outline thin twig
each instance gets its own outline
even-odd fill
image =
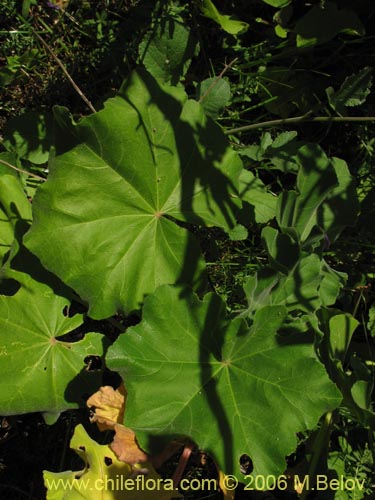
[[[71,84],[78,94],[86,104],[93,113],[96,113],[96,110],[92,104],[89,100],[84,94],[79,87],[75,82],[60,59],[54,53],[51,48],[37,32],[34,29],[33,32],[36,37],[48,52],[53,58],[62,70],[65,75]]]
[[[289,118],[272,120],[258,123],[256,123],[227,130],[224,132],[226,136],[232,134],[239,132],[243,132],[256,129],[260,129],[269,127],[282,125],[289,124],[294,124],[310,122],[333,123],[358,122],[362,122],[375,121],[375,116],[365,117],[358,116],[346,117],[333,117],[321,116],[311,117],[306,117],[306,115]]]
[[[234,58],[230,63],[225,65],[225,66],[221,72],[215,79],[208,88],[204,94],[200,97],[199,102],[201,103],[207,96],[217,84],[219,80],[223,78],[224,75],[227,71],[238,59],[238,57]]]
[[[172,479],[174,487],[177,488],[181,480],[187,465],[188,461],[193,450],[195,445],[194,443],[189,441],[185,445],[177,466],[172,476]]]
[[[46,179],[38,175],[33,173],[19,168],[11,164],[4,160],[0,159],[0,164],[2,164],[12,169],[16,170],[16,171],[38,179],[42,181],[45,181]]]

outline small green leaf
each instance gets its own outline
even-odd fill
[[[267,4],[277,8],[282,8],[290,4],[292,0],[262,0]]]
[[[279,38],[286,39],[288,35],[288,31],[281,26],[280,25],[276,25],[274,29],[275,29],[275,33]]]
[[[338,314],[331,317],[329,321],[329,342],[331,354],[334,358],[339,359],[343,363],[353,334],[359,323],[354,317],[347,313],[345,314]]]
[[[375,304],[373,303],[370,308],[369,311],[369,319],[367,325],[368,330],[371,336],[371,337],[375,337]]]
[[[296,265],[300,255],[300,251],[298,245],[293,241],[289,235],[280,233],[279,231],[271,227],[267,226],[262,231],[261,235],[264,246],[266,248],[270,261],[272,267],[278,271],[287,274]]]
[[[184,26],[181,21],[172,17],[168,17],[155,27],[151,33],[146,36],[139,46],[139,52],[141,60],[148,71],[157,79],[161,82],[176,85],[183,76],[189,65],[192,57],[194,56],[197,42],[191,31]]]
[[[180,435],[189,436],[214,457],[221,469],[240,478],[239,461],[242,454],[248,454],[254,461],[254,474],[281,474],[285,469],[285,456],[295,449],[297,432],[314,427],[322,413],[337,406],[341,398],[335,386],[329,379],[323,366],[317,361],[312,345],[301,342],[301,338],[276,335],[286,316],[285,307],[266,307],[256,314],[250,331],[245,321],[239,319],[231,320],[226,316],[225,306],[216,295],[208,294],[201,302],[195,295],[183,294],[175,287],[163,286],[145,300],[142,323],[131,328],[110,347],[107,358],[109,368],[118,371],[126,381],[128,393],[126,423],[136,432],[142,446],[147,446],[150,437]],[[274,412],[275,408],[282,408],[281,412]]]
[[[0,264],[4,264],[8,256],[15,238],[16,231],[20,224],[30,225],[31,221],[31,205],[27,198],[20,180],[17,173],[5,165],[1,163],[1,160],[7,163],[14,164],[16,160],[13,154],[7,153],[0,153]]]
[[[261,180],[255,177],[253,173],[247,170],[243,170],[240,177],[240,195],[242,200],[246,202],[254,208],[255,221],[258,223],[265,223],[274,217],[276,213],[277,197],[269,192],[267,190],[265,186]]]
[[[273,150],[282,148],[289,143],[294,140],[297,136],[297,132],[295,131],[285,131],[287,132],[282,132],[276,136],[276,137],[273,141],[271,146]]]
[[[347,279],[347,273],[337,271],[331,268],[323,258],[321,264],[321,268],[320,273],[322,279],[319,288],[319,293],[321,301],[323,306],[331,306],[335,303],[339,293],[343,286],[345,286]]]
[[[277,220],[282,231],[291,233],[298,240],[302,243],[306,241],[315,226],[320,227],[320,221],[317,215],[319,207],[338,183],[336,173],[331,161],[319,146],[311,144],[300,148],[298,154],[298,162],[300,169],[297,178],[297,185],[298,193],[293,191],[283,192],[279,197],[277,211]],[[321,228],[321,238],[323,238],[323,228]]]
[[[320,226],[324,231],[329,241],[327,242],[330,246],[339,236],[346,227],[355,225],[360,208],[356,191],[355,180],[351,175],[348,167],[345,161],[335,157],[330,160],[334,168],[338,183],[327,196],[323,204],[319,207],[317,218],[320,222]]]
[[[209,78],[200,83],[197,88],[197,97],[207,115],[216,120],[230,101],[231,97],[231,92],[229,82],[224,78]]]
[[[228,235],[232,241],[237,241],[246,239],[248,235],[248,231],[247,230],[243,225],[239,224],[238,224],[230,231],[229,231]]]
[[[14,153],[20,158],[28,160],[35,164],[42,164],[48,161],[49,152],[53,139],[53,121],[51,113],[28,112],[9,120],[4,129],[4,138],[3,145],[9,151]]]
[[[319,286],[322,278],[320,273],[321,269],[321,262],[317,254],[306,255],[301,257],[296,264],[286,275],[268,268],[258,271],[256,275],[248,278],[244,285],[244,289],[248,303],[248,306],[242,315],[252,317],[255,312],[263,307],[271,305],[277,306],[281,305],[286,307],[290,311],[297,311],[314,312],[321,304],[321,300],[319,290]]]
[[[355,403],[363,410],[370,410],[371,400],[372,386],[373,384],[367,381],[359,380],[353,384],[351,390],[351,394]]]
[[[202,14],[211,19],[219,25],[223,30],[232,35],[238,35],[246,32],[249,26],[246,22],[241,21],[234,19],[230,16],[221,14],[217,9],[211,0],[202,0],[200,8],[201,8]]]
[[[345,113],[345,108],[357,106],[363,104],[370,93],[372,84],[372,80],[373,68],[366,67],[357,73],[346,78],[338,91],[336,93],[332,87],[327,88],[326,91],[328,97],[329,103],[334,110],[341,114]]]

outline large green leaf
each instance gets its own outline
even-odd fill
[[[62,312],[69,306],[69,301],[55,290],[30,278],[24,278],[22,285],[14,296],[0,296],[0,369],[1,373],[0,390],[0,402],[1,414],[6,415],[19,414],[39,411],[60,412],[84,403],[84,393],[90,394],[100,384],[99,373],[91,373],[85,370],[85,358],[90,355],[102,356],[103,348],[100,335],[92,333],[77,342],[64,341],[57,338],[72,331],[82,324],[82,315],[76,315],[70,318]]]
[[[179,289],[165,285],[146,299],[142,322],[122,336],[109,349],[107,359],[109,367],[120,372],[126,382],[128,393],[126,423],[135,430],[143,446],[157,435],[188,435],[214,456],[223,471],[239,475],[239,460],[242,454],[249,454],[254,462],[254,474],[280,474],[285,468],[285,457],[296,447],[296,432],[314,427],[322,413],[335,407],[340,401],[339,393],[314,355],[313,347],[300,337],[280,336],[276,334],[285,319],[286,311],[285,307],[267,307],[257,312],[250,332],[245,321],[240,319],[230,320],[226,315],[224,305],[216,295],[209,294],[200,302],[195,295],[186,295],[182,298]]]
[[[77,137],[65,153],[57,154],[51,166],[52,172],[48,180],[38,191],[33,203],[34,223],[26,238],[26,246],[39,257],[47,269],[51,270],[89,302],[91,317],[100,318],[111,316],[117,309],[131,311],[139,308],[145,295],[153,291],[158,285],[180,281],[196,285],[201,282],[203,263],[198,245],[190,233],[177,225],[173,219],[204,225],[216,225],[230,231],[235,225],[234,211],[240,204],[237,192],[238,179],[242,166],[237,154],[229,148],[220,129],[206,117],[200,105],[194,101],[188,101],[182,90],[168,86],[160,87],[150,75],[134,73],[117,97],[107,101],[103,110],[82,120],[79,124],[70,126],[71,137]],[[65,127],[69,131],[69,125],[65,119]]]

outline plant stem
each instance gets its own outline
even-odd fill
[[[257,129],[288,124],[297,124],[307,122],[335,123],[362,122],[375,121],[375,116],[364,117],[362,116],[342,117],[338,116],[333,117],[323,116],[309,117],[309,114],[304,115],[290,118],[271,120],[259,123],[255,123],[248,125],[235,128],[224,131],[225,135],[233,134],[239,132],[243,132],[251,130]]]
[[[93,113],[96,113],[96,110],[88,98],[84,94],[80,88],[75,82],[60,59],[55,55],[51,48],[37,32],[33,30],[34,35],[40,42],[53,58],[62,70],[65,75],[71,84],[78,94],[86,104]]]
[[[329,446],[328,445],[330,430],[333,418],[333,412],[327,412],[325,415],[321,426],[314,441],[312,453],[312,457],[310,462],[308,471],[308,475],[310,482],[315,474],[319,459],[325,447]],[[310,492],[310,489],[306,488],[302,492],[299,500],[306,500],[306,499]]]
[[[16,171],[27,175],[38,179],[42,181],[45,181],[46,179],[38,175],[25,170],[19,168],[15,166],[4,160],[0,159],[0,164],[2,164],[12,169],[16,170]]]

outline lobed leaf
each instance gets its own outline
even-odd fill
[[[285,307],[266,307],[257,312],[250,331],[245,321],[237,319],[231,321],[226,315],[224,305],[216,295],[209,294],[201,301],[194,295],[183,294],[174,287],[162,286],[146,299],[142,323],[128,330],[109,348],[107,360],[110,369],[119,371],[126,382],[128,392],[126,424],[134,430],[143,449],[158,436],[182,435],[189,436],[214,457],[220,469],[239,477],[239,459],[243,453],[253,458],[255,474],[280,474],[285,468],[285,456],[295,449],[297,432],[314,427],[322,413],[337,406],[340,401],[339,393],[314,355],[314,349],[301,338],[276,335],[286,316]],[[275,412],[275,408],[282,408],[282,412]]]
[[[171,480],[163,481],[150,464],[144,464],[147,468],[147,475],[143,475],[143,482],[141,477],[144,469],[140,470],[138,480],[134,470],[130,465],[119,460],[108,445],[101,445],[90,438],[82,425],[78,425],[75,429],[70,445],[83,460],[86,466],[80,471],[67,471],[59,473],[44,471],[44,482],[47,489],[47,500],[146,500],[150,499],[161,500],[168,500],[181,497],[175,490]]]
[[[58,412],[77,407],[84,402],[84,394],[92,392],[100,383],[100,375],[85,371],[85,358],[90,355],[102,356],[103,352],[101,337],[97,334],[87,334],[82,340],[75,342],[60,340],[59,337],[70,332],[80,326],[83,322],[82,315],[76,315],[71,318],[63,314],[63,310],[69,305],[69,301],[55,290],[28,277],[14,296],[0,296],[0,368],[2,375],[0,385],[0,406],[2,415],[12,415],[39,411]]]
[[[229,232],[236,224],[235,213],[240,204],[237,192],[241,163],[235,152],[229,148],[220,129],[206,117],[200,105],[194,101],[188,101],[182,90],[168,86],[161,86],[147,73],[134,73],[122,89],[119,96],[107,101],[103,110],[73,125],[63,116],[65,136],[70,144],[58,152],[51,165],[51,175],[39,189],[33,202],[34,222],[26,238],[26,246],[40,258],[45,267],[56,274],[90,304],[89,314],[95,318],[109,317],[118,310],[129,312],[140,308],[145,296],[161,284],[183,282],[198,287],[204,282],[204,264],[198,244],[190,233],[176,224],[176,220],[195,224],[220,226]]]

